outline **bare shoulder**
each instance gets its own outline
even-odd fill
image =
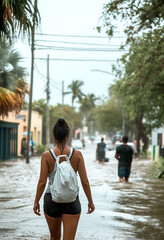
[[[84,159],[82,154],[81,151],[80,151],[76,149],[75,149],[73,157],[74,157],[74,161],[75,159],[78,163],[78,166],[79,164],[84,162]]]
[[[79,158],[83,158],[83,156],[81,152],[82,151],[80,151],[76,149],[74,151],[74,156],[78,157]]]
[[[49,151],[45,151],[42,155],[41,158],[47,160],[48,160],[51,155]]]

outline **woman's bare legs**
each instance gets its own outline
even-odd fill
[[[80,214],[78,215],[74,215],[64,214],[62,215],[63,227],[63,240],[74,240],[75,238],[75,236],[79,220],[80,216]]]
[[[50,217],[45,213],[44,212],[46,220],[48,225],[51,237],[50,239],[53,240],[60,240],[61,238],[61,217],[59,218],[54,218]]]
[[[129,178],[127,177],[125,177],[125,182],[127,183]]]
[[[122,178],[124,177],[119,177],[119,181],[122,183],[123,183],[125,178],[125,183],[128,183],[129,178],[128,177]]]
[[[119,177],[119,180],[122,184],[124,181],[123,177]]]

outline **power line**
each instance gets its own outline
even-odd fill
[[[51,81],[51,85],[56,89],[61,92],[62,90],[55,86],[56,85],[52,82]]]
[[[35,62],[35,68],[37,71],[39,73],[43,81],[45,82],[44,80],[46,80],[48,78],[43,75],[39,70]],[[43,80],[43,79],[45,79]]]
[[[95,48],[79,48],[63,47],[49,46],[41,45],[35,45],[42,48],[35,48],[35,50],[45,50],[49,49],[51,50],[66,51],[87,51],[102,52],[112,52],[121,51],[123,52],[128,50],[116,49],[111,49]]]
[[[40,33],[36,33],[36,35],[45,36],[50,36],[65,37],[69,37],[84,38],[108,38],[109,40],[109,37],[107,36],[99,36],[85,35],[74,35],[60,34],[52,34]],[[126,38],[128,37],[120,36],[114,36],[111,38]]]
[[[62,58],[64,59],[58,58],[51,58],[48,60],[61,61],[74,61],[89,62],[115,62],[118,60],[114,60],[100,59],[66,59]],[[46,60],[46,58],[41,58],[37,57],[39,58],[35,58],[35,60]]]
[[[58,97],[59,96],[62,94],[61,92],[63,91],[60,89],[59,89],[56,87],[51,83],[50,84],[51,86],[59,91]]]
[[[62,83],[62,81],[57,81],[59,82],[54,81],[51,77],[51,82],[58,86],[58,85]]]
[[[43,77],[46,81],[47,79],[48,78],[44,76],[39,70],[36,64],[35,63],[35,68],[40,75],[41,76],[41,80],[45,82],[43,79]],[[59,88],[55,86],[55,82],[50,78],[49,79],[51,80],[50,84],[59,91],[61,92],[61,88],[60,90]]]
[[[95,46],[93,45],[98,46],[106,46],[111,47],[109,46],[114,47],[118,47],[121,45],[117,44],[119,45],[114,44],[110,44],[96,43],[82,42],[75,42],[61,41],[52,40],[42,39],[40,39],[42,40],[38,39],[34,42],[47,42],[54,43],[52,42],[57,43],[61,43],[75,45],[88,45]]]
[[[44,84],[46,79],[47,81],[47,77],[42,74],[39,70],[35,62],[35,68],[40,75],[42,81],[44,81]],[[54,85],[59,83],[57,82],[55,82],[52,78],[48,78],[52,81],[50,82],[54,84]],[[54,86],[56,88],[61,91],[58,87]],[[61,82],[62,81],[58,82],[61,83]],[[45,80],[43,80],[43,79],[44,79]]]

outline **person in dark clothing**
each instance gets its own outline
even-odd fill
[[[23,138],[21,142],[21,154],[24,158],[26,154],[27,144],[26,138]]]
[[[30,143],[31,147],[31,151],[32,157],[34,155],[34,151],[35,145],[34,141],[31,137]]]
[[[100,162],[104,162],[105,155],[105,151],[106,145],[104,142],[104,138],[101,138],[101,142],[97,144],[97,150],[96,148],[97,157],[99,161]]]
[[[118,161],[118,174],[120,182],[124,182],[124,178],[126,183],[128,181],[130,175],[131,169],[131,165],[133,158],[133,150],[131,146],[127,145],[128,139],[128,137],[127,136],[123,136],[123,144],[117,147],[115,157]]]

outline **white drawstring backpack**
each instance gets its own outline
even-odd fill
[[[50,151],[51,153],[54,158],[55,158],[56,162],[56,169],[53,182],[50,186],[50,189],[53,201],[59,203],[69,203],[75,201],[79,191],[78,182],[76,174],[70,163],[70,157],[71,159],[73,153],[73,149],[71,147],[71,151],[69,157],[66,155],[62,155],[56,156],[53,150],[51,148]],[[61,157],[65,157],[66,161],[59,162]]]

